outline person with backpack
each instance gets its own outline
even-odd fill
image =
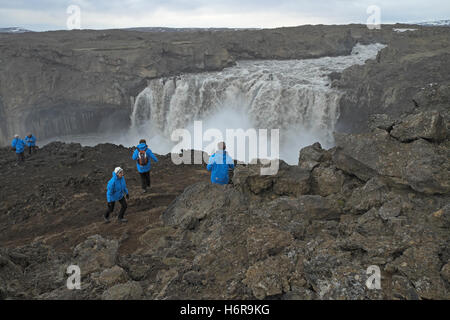
[[[211,156],[208,161],[207,170],[211,172],[211,182],[215,184],[228,184],[229,180],[228,171],[230,169],[234,169],[234,162],[232,158],[228,154],[225,150],[226,146],[225,142],[218,142],[218,151]]]
[[[158,163],[158,159],[154,155],[151,150],[147,145],[145,139],[141,139],[131,158],[137,162],[137,169],[141,177],[142,189],[144,194],[150,186],[150,178],[151,160]]]
[[[36,145],[36,139],[31,133],[27,136],[26,136],[24,140],[28,148],[28,152],[30,156],[32,153],[32,151],[35,151]]]
[[[16,134],[13,139],[11,145],[13,149],[14,150],[15,150],[17,157],[17,164],[19,164],[22,162],[24,162],[24,156],[25,142],[21,139],[20,139],[19,135]]]
[[[121,208],[118,217],[118,222],[127,222],[127,219],[124,218],[124,215],[127,208],[127,202],[124,198],[129,199],[129,194],[128,190],[126,186],[123,169],[119,167],[116,167],[112,174],[112,177],[109,181],[107,185],[107,197],[108,209],[104,215],[104,219],[106,223],[110,223],[109,216],[114,210],[116,200],[121,204]]]

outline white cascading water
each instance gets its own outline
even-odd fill
[[[74,135],[50,139],[68,142],[78,142],[84,145],[94,145],[107,142],[129,146],[136,145],[140,138],[145,138],[149,146],[155,153],[162,154],[181,151],[173,149],[178,143],[170,140],[173,130],[184,128],[189,130],[192,136],[194,120],[202,120],[203,131],[213,128],[220,130],[225,138],[225,129],[280,129],[280,158],[290,164],[296,164],[298,160],[298,153],[301,148],[318,141],[326,148],[334,146],[333,131],[339,115],[339,101],[343,93],[331,87],[331,82],[328,76],[331,72],[341,72],[352,65],[363,64],[368,59],[373,59],[385,45],[379,44],[362,45],[358,44],[353,49],[351,55],[298,60],[259,60],[239,61],[236,66],[226,68],[220,72],[208,72],[155,79],[151,80],[146,88],[136,97],[131,118],[131,126],[127,133],[107,132],[94,135]],[[245,162],[252,160],[237,157],[230,148],[226,148],[233,157]],[[211,142],[203,142],[203,150],[209,153],[214,152],[206,148]]]
[[[291,164],[297,163],[299,150],[305,146],[318,141],[325,147],[331,147],[333,143],[333,131],[339,115],[338,108],[342,92],[330,87],[331,82],[327,75],[332,72],[340,72],[354,64],[362,64],[368,59],[375,58],[377,53],[385,46],[380,44],[363,45],[357,44],[349,56],[330,57],[302,60],[289,60],[239,61],[236,66],[227,68],[220,72],[210,72],[194,74],[185,74],[178,76],[151,80],[148,85],[136,98],[132,114],[132,124],[128,135],[136,137],[148,137],[147,141],[156,153],[166,153],[180,150],[171,150],[176,143],[169,140],[174,129],[185,128],[192,130],[193,120],[203,120],[203,131],[212,128],[216,128],[222,131],[225,138],[225,129],[280,129],[280,158]]]

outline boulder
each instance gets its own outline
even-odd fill
[[[340,216],[342,212],[342,208],[336,200],[330,198],[317,195],[303,195],[296,198],[288,197],[281,197],[270,202],[261,204],[261,206],[256,206],[251,210],[252,214],[262,219],[276,222],[276,225],[281,226],[292,232],[294,227],[301,227],[301,229],[306,227],[305,223],[308,223],[313,220],[339,220]]]
[[[353,254],[351,256],[334,251],[334,244],[328,243],[329,250],[325,252],[319,251],[313,256],[303,261],[305,277],[307,281],[307,286],[311,286],[314,290],[316,294],[316,298],[323,300],[350,300],[383,299],[383,294],[381,290],[368,290],[366,283],[368,276],[366,272],[367,266],[361,265],[359,260],[354,259],[359,253],[359,248],[349,248]]]
[[[386,271],[394,273],[398,273],[406,277],[414,288],[419,298],[424,299],[440,299],[440,297],[446,296],[448,293],[445,282],[441,276],[441,263],[439,257],[439,247],[432,243],[426,243],[426,244],[409,248],[405,250],[401,256],[385,266]]]
[[[24,289],[18,280],[14,280],[22,277],[23,271],[21,267],[12,262],[9,256],[5,254],[0,254],[0,299],[2,300],[8,297],[15,297],[17,298],[21,296]]]
[[[447,157],[442,155],[430,154],[430,157],[422,157],[418,159],[412,159],[408,161],[404,171],[404,177],[407,182],[414,190],[428,194],[445,194],[450,192],[450,164]],[[417,145],[422,141],[416,141]]]
[[[179,272],[174,268],[169,268],[171,269],[163,269],[158,272],[156,276],[156,278],[157,290],[152,290],[150,291],[154,291],[153,298],[156,299],[163,299],[166,294],[169,287],[179,276]],[[148,289],[154,289],[154,286],[150,286],[152,287]]]
[[[304,169],[311,170],[319,164],[323,159],[326,153],[326,150],[322,149],[321,144],[317,142],[312,145],[302,148],[299,153],[299,159],[298,163],[299,167]]]
[[[296,166],[290,166],[283,163],[275,175],[261,175],[261,165],[253,165],[239,166],[234,170],[233,179],[233,184],[245,193],[250,193],[253,195],[274,194],[280,196],[286,195],[291,196],[299,196],[309,193],[310,189],[310,174],[309,170],[303,169]]]
[[[29,299],[54,290],[58,288],[63,284],[65,285],[67,280],[67,267],[72,263],[69,263],[69,255],[61,253],[55,252],[52,247],[45,245],[41,241],[36,241],[21,247],[4,251],[0,250],[0,283],[3,283],[7,293],[7,297],[18,299]]]
[[[335,168],[334,166],[324,167],[319,166],[314,169],[312,173],[312,183],[314,187],[314,192],[322,196],[327,196],[336,193],[341,192],[345,179],[345,177],[343,173]]]
[[[272,189],[273,183],[273,176],[269,175],[261,175],[261,165],[242,165],[236,167],[233,173],[232,181],[234,185],[238,187],[241,191],[246,192],[250,191],[254,194],[259,194],[264,191]]]
[[[339,147],[333,150],[332,156],[332,160],[336,167],[350,175],[355,176],[363,181],[367,181],[373,177],[377,174],[375,170],[345,153],[343,149]]]
[[[355,230],[360,234],[364,236],[377,236],[385,232],[385,226],[382,219],[380,217],[377,209],[373,208],[358,217],[356,228]]]
[[[270,257],[264,261],[260,261],[248,268],[245,278],[242,282],[250,288],[255,298],[260,299],[277,295],[290,291],[288,276],[293,266],[291,264],[288,258],[284,256],[280,256],[278,257]]]
[[[389,192],[389,188],[381,177],[374,177],[368,181],[365,185],[354,190],[351,196],[346,203],[345,210],[352,212],[350,213],[360,214],[365,212],[374,207],[380,207],[387,199],[387,193]]]
[[[136,300],[141,299],[143,294],[143,290],[139,282],[134,281],[130,281],[123,284],[118,284],[112,287],[105,291],[102,295],[102,300]]]
[[[335,134],[336,144],[343,149],[346,155],[350,154],[357,160],[378,174],[385,177],[390,185],[408,185],[416,191],[428,194],[442,194],[450,191],[449,180],[450,182],[450,164],[448,160],[450,157],[450,149],[442,145],[433,144],[423,139],[419,139],[409,143],[402,143],[390,136],[388,132],[376,128],[373,132],[362,134]]]
[[[399,275],[394,275],[392,276],[391,285],[392,287],[391,292],[392,292],[390,297],[391,299],[400,300],[419,300],[419,297],[416,290],[413,285],[408,279],[409,278]]]
[[[212,184],[209,182],[200,182],[186,188],[184,192],[173,201],[162,215],[162,219],[165,225],[170,226],[176,226],[184,229],[191,230],[196,228],[200,220],[204,219],[209,215],[215,212],[219,212],[225,208],[234,208],[238,211],[245,210],[246,206],[242,194],[235,189],[230,185],[224,185]]]
[[[283,195],[292,196],[299,197],[297,196],[308,194],[310,190],[311,185],[310,180],[310,174],[309,170],[302,169],[295,166],[290,166],[286,168],[279,170],[278,174],[273,178],[273,192],[278,195]]]
[[[137,281],[141,281],[150,278],[154,278],[159,270],[167,266],[162,262],[160,258],[149,254],[137,253],[137,251],[131,255],[121,256],[119,259],[120,265],[126,272],[130,279]]]
[[[390,115],[384,114],[372,114],[371,116],[370,114],[368,121],[368,125],[372,130],[376,129],[380,129],[388,131],[391,131],[393,127],[396,122]]]
[[[309,219],[314,220],[338,220],[342,212],[341,208],[337,202],[333,200],[317,195],[304,195],[299,197],[295,200],[298,209],[297,213],[305,216]]]
[[[439,225],[445,228],[450,228],[450,204],[448,204],[436,211],[432,215],[435,220],[435,221],[439,222]]]
[[[73,252],[73,258],[74,264],[78,265],[80,268],[82,276],[97,271],[101,271],[107,268],[113,267],[116,263],[117,254],[119,245],[117,240],[109,240],[105,239],[99,235],[94,235],[89,237],[86,241],[76,246]]]
[[[390,133],[391,135],[402,142],[410,142],[421,138],[436,142],[440,142],[447,138],[447,129],[445,121],[438,111],[431,111],[429,112],[423,112],[409,115],[398,124],[395,125]]]
[[[400,215],[402,210],[402,206],[403,200],[399,197],[396,198],[383,204],[380,208],[378,212],[379,216],[384,220],[388,220],[396,217]]]
[[[440,272],[441,275],[444,280],[448,282],[446,283],[450,283],[450,262],[446,264],[442,267],[442,268]]]
[[[202,283],[205,279],[205,275],[197,271],[194,271],[192,270],[187,272],[183,275],[182,280],[186,282],[191,285],[201,285]]]
[[[151,228],[142,235],[140,236],[139,240],[141,244],[140,251],[146,250],[149,252],[156,252],[161,249],[162,251],[168,244],[166,239],[171,236],[175,233],[175,229],[170,226],[163,226],[161,227]]]
[[[281,252],[283,249],[291,244],[293,240],[293,236],[288,232],[278,229],[271,227],[262,226],[260,227],[256,226],[252,226],[246,230],[246,245],[248,254],[250,258],[256,260],[260,260],[265,258],[270,255],[275,255]]]
[[[111,267],[113,268],[106,269],[99,274],[98,282],[103,285],[109,287],[117,284],[120,283],[126,282],[128,277],[127,276],[126,272],[120,267],[116,265],[117,266]]]

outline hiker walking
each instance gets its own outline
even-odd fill
[[[234,162],[232,158],[228,154],[225,150],[226,146],[225,142],[218,142],[218,151],[209,158],[209,161],[207,166],[207,170],[211,172],[211,182],[217,184],[228,184],[229,179],[228,172],[229,169],[234,169]]]
[[[144,194],[150,186],[150,178],[151,160],[158,163],[158,159],[154,155],[147,145],[145,139],[141,139],[131,158],[137,162],[137,169],[141,177],[142,190]]]
[[[24,162],[24,156],[25,142],[21,139],[20,139],[19,135],[16,134],[13,139],[11,145],[13,149],[14,150],[15,150],[17,157],[17,164],[19,164],[22,162]]]
[[[35,152],[36,144],[36,139],[31,133],[27,136],[26,136],[24,140],[28,148],[28,152],[30,156],[33,152]]]
[[[124,198],[129,199],[129,195],[125,180],[124,175],[123,169],[117,166],[112,174],[112,177],[109,181],[107,185],[107,195],[108,209],[104,215],[104,219],[106,223],[110,223],[109,217],[110,213],[112,213],[114,209],[116,201],[120,201],[121,207],[118,217],[118,222],[127,222],[127,219],[124,218],[124,215],[127,208],[127,202]]]

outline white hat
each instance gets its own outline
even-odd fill
[[[116,175],[123,171],[123,169],[119,167],[116,167],[114,171]]]
[[[15,133],[14,138],[19,138],[19,136],[20,135],[16,134]]]

